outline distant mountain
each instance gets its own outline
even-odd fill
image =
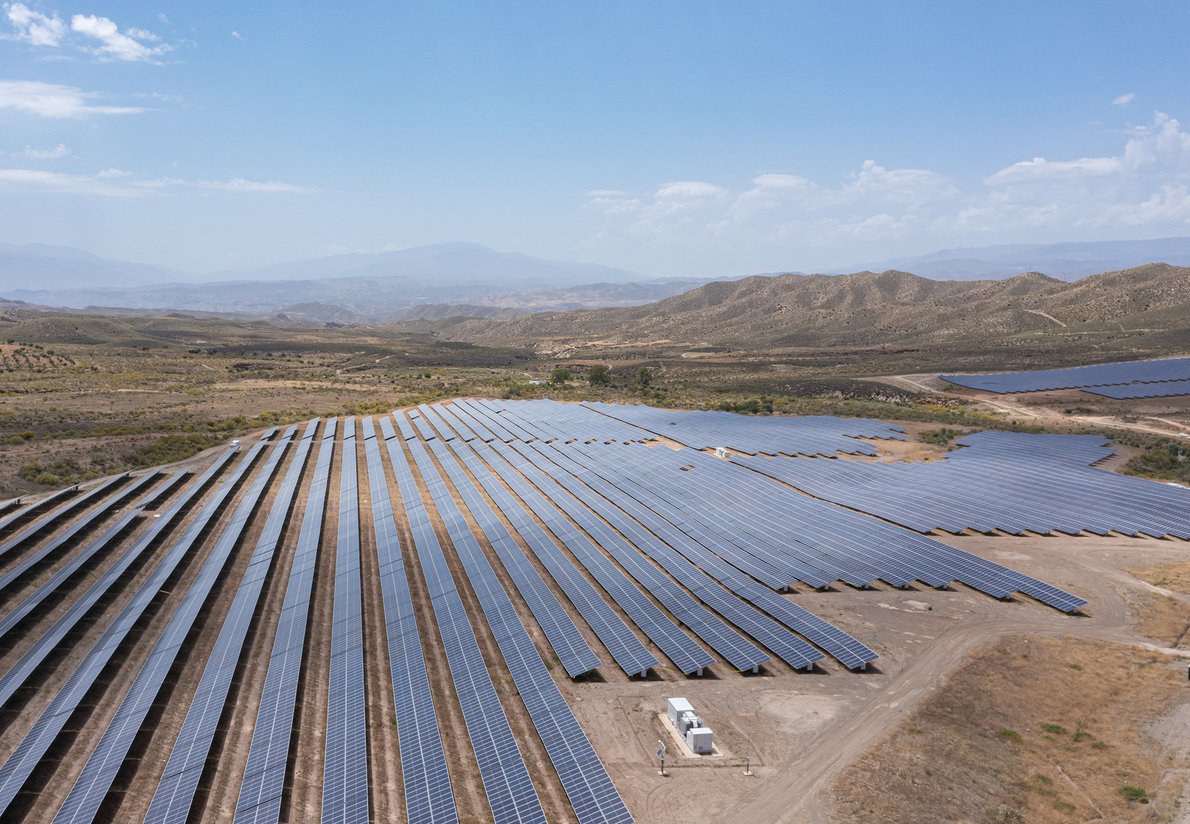
[[[96,306],[273,315],[295,305],[333,307],[363,319],[380,320],[421,304],[464,304],[509,306],[520,293],[534,292],[524,305],[552,309],[627,304],[635,284],[639,304],[694,286],[700,281],[648,282],[643,275],[599,265],[539,259],[519,254],[498,252],[476,244],[450,243],[385,253],[345,255],[288,263],[248,272],[222,272],[206,283],[181,282],[194,276],[153,267],[107,260],[75,250],[52,247],[0,247],[0,295],[43,305],[76,308]],[[548,291],[577,289],[576,293],[549,299]]]
[[[938,281],[899,271],[833,276],[757,276],[736,281],[714,282],[659,302],[630,308],[539,314],[511,320],[446,319],[437,323],[432,330],[446,338],[480,344],[532,346],[544,354],[572,353],[586,349],[640,346],[680,348],[721,347],[741,350],[792,347],[948,346],[971,342],[985,344],[1039,336],[1061,336],[1093,343],[1099,336],[1112,335],[1157,341],[1163,346],[1190,348],[1190,269],[1154,264],[1134,269],[1098,275],[1071,284],[1033,272],[1005,280]]]
[[[1060,279],[1072,280],[1102,272],[1123,270],[1154,262],[1162,262],[1178,266],[1190,266],[1190,237],[1173,237],[1149,240],[1078,242],[1043,244],[1026,244],[947,249],[920,256],[896,258],[872,263],[836,268],[840,272],[901,270],[936,279],[964,280],[1013,277],[1028,272],[1041,272]]]
[[[173,282],[190,276],[180,272],[152,265],[110,260],[74,248],[34,244],[20,246],[0,243],[0,291],[9,296],[18,291],[29,290],[41,293],[47,290],[72,289],[82,286],[109,285],[133,286]]]

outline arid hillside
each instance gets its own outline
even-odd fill
[[[475,343],[532,344],[543,350],[575,349],[663,342],[685,347],[718,346],[740,349],[814,346],[933,345],[976,340],[984,342],[1059,336],[1084,348],[1100,339],[1128,338],[1129,349],[1153,350],[1190,345],[1190,270],[1160,263],[1067,283],[1034,273],[996,281],[937,281],[898,271],[837,276],[776,276],[712,283],[666,300],[633,308],[542,314],[511,320],[449,319],[435,324],[434,331],[443,337]]]

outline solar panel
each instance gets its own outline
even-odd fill
[[[289,445],[294,429],[290,428],[276,443],[250,488],[243,497],[158,640],[83,768],[54,819],[56,824],[77,824],[94,820],[122,765],[126,756],[149,713],[195,622],[208,605],[208,600],[216,582],[224,570],[249,521],[256,511]],[[113,652],[116,645],[113,639],[109,644]]]
[[[404,565],[403,551],[396,530],[391,496],[371,418],[363,420],[366,458],[377,556],[380,571],[391,679],[393,689],[407,820],[412,824],[454,824],[458,819],[455,802],[422,647],[422,641]],[[395,436],[389,418],[381,418],[381,426],[387,441]]]
[[[622,465],[611,462],[599,462],[587,457],[590,453],[554,445],[551,456],[660,538],[704,572],[741,598],[825,650],[850,669],[862,668],[877,657],[875,653],[849,635],[776,594],[768,586],[760,586],[740,570],[682,531],[651,507],[654,501],[652,490],[633,485],[630,474],[617,471]],[[767,625],[751,621],[739,626],[792,666],[806,668],[819,658],[816,652],[783,638]],[[735,556],[729,553],[725,557],[732,560]]]
[[[142,614],[183,559],[198,542],[205,528],[212,522],[265,447],[264,441],[256,444],[244,454],[233,471],[179,539],[162,556],[146,581],[109,626],[0,769],[0,816],[6,811],[41,759],[71,717],[94,682],[117,651]],[[52,642],[50,649],[65,635],[67,618],[71,627],[94,602],[88,598],[97,590],[104,592],[114,581],[112,574],[118,564],[105,574],[104,578],[60,620],[35,648],[43,658],[49,651],[42,642]],[[136,556],[156,535],[146,534],[125,556]],[[18,666],[26,665],[27,655]],[[23,670],[22,680],[29,670]]]
[[[1109,386],[1095,386],[1081,387],[1083,391],[1115,399],[1139,399],[1190,395],[1190,380],[1173,380],[1157,383],[1133,383]]]
[[[50,558],[61,549],[72,546],[76,540],[117,508],[121,504],[148,485],[156,481],[158,473],[154,471],[143,475],[121,489],[111,498],[95,508],[37,550],[24,558],[0,578],[0,592],[5,591],[32,569]],[[0,636],[5,631],[0,628]],[[0,627],[5,623],[0,620]]]
[[[48,514],[0,545],[0,559],[3,559],[15,551],[23,544],[48,532],[96,500],[100,500],[128,478],[127,474],[120,474],[102,482],[94,488],[74,498],[64,506]]]
[[[442,440],[436,439],[428,444],[506,570],[519,594],[531,611],[568,675],[573,678],[598,668],[601,663],[550,589],[522,551],[512,534],[498,518]],[[422,419],[426,420],[434,413],[425,410]]]
[[[115,584],[128,568],[170,531],[192,500],[197,500],[223,471],[234,456],[233,452],[225,452],[186,491],[176,503],[158,518],[148,523],[144,532],[100,577],[86,592],[75,600],[67,610],[0,679],[0,707],[5,704],[37,668],[70,634]],[[110,529],[103,539],[115,538],[115,534]],[[131,513],[121,520],[132,521],[135,513]],[[60,581],[53,584],[55,589]]]
[[[550,675],[512,604],[426,449],[419,441],[407,441],[408,446],[451,538],[452,543],[516,686],[580,824],[594,824],[598,822],[632,822],[632,817],[595,752]],[[450,459],[444,449],[439,455]]]
[[[222,717],[227,712],[227,700],[254,614],[258,608],[283,530],[290,513],[319,421],[315,419],[308,423],[298,444],[240,582],[235,597],[204,667],[202,676],[152,799],[144,821],[153,824],[187,820]]]
[[[509,455],[499,452],[491,445],[477,441],[472,444],[490,469],[498,475],[518,497],[574,555],[583,566],[633,621],[684,674],[700,672],[714,662],[713,657],[688,636],[613,563],[603,553],[591,538],[599,540],[600,527],[586,510],[576,512],[576,522],[585,532],[580,531],[559,509],[554,501],[565,492],[550,479],[530,466],[514,452]],[[472,418],[460,409],[455,411],[474,427]],[[518,463],[523,467],[524,476],[515,468]]]
[[[323,428],[299,533],[256,717],[234,815],[235,824],[264,824],[280,820],[282,798],[292,740],[293,723],[305,648],[305,641],[314,575],[321,543],[323,519],[327,499],[337,420],[332,417]]]
[[[424,580],[430,596],[440,634],[491,812],[495,822],[545,822],[545,815],[477,642],[442,549],[429,518],[401,443],[395,438],[385,441],[405,508]],[[418,449],[421,445],[415,438],[404,442]],[[398,424],[406,418],[402,415],[396,418]]]
[[[72,486],[56,492],[44,498],[27,505],[23,508],[11,513],[0,519],[0,534],[17,526],[22,522],[27,520],[38,512],[48,509],[75,494],[79,491],[77,486]]]
[[[456,456],[467,468],[537,558],[606,647],[627,675],[643,675],[658,662],[587,579],[580,574],[572,563],[531,515],[501,483],[480,457],[473,451],[456,442],[450,445]]]
[[[1064,369],[973,375],[939,375],[941,379],[960,386],[999,393],[1010,393],[1067,389],[1169,381],[1190,381],[1190,358],[1172,358],[1169,359],[1111,363]]]
[[[369,815],[367,740],[367,714],[364,679],[362,596],[360,553],[358,476],[354,417],[345,419],[342,447],[336,561],[322,799],[322,820],[343,823],[367,822]]]

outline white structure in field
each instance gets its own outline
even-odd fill
[[[667,700],[667,715],[671,724],[677,729],[680,729],[680,720],[683,713],[688,712],[693,714],[694,708],[686,698],[671,698]]]
[[[710,754],[713,750],[713,733],[710,728],[701,726],[688,729],[685,735],[685,739],[688,747],[696,754]]]
[[[700,717],[695,714],[693,706],[684,698],[672,698],[667,700],[667,717],[674,728],[683,739],[694,754],[710,754],[713,750],[713,733],[711,729],[704,726]]]

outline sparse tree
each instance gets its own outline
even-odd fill
[[[611,378],[610,368],[602,364],[598,364],[590,367],[588,374],[588,383],[592,386],[598,386],[609,385]]]
[[[555,369],[551,372],[550,379],[550,383],[556,385],[564,385],[571,379],[572,375],[570,368],[560,367]]]
[[[642,366],[637,372],[634,385],[639,391],[644,392],[648,390],[652,384],[652,372],[646,367]]]

